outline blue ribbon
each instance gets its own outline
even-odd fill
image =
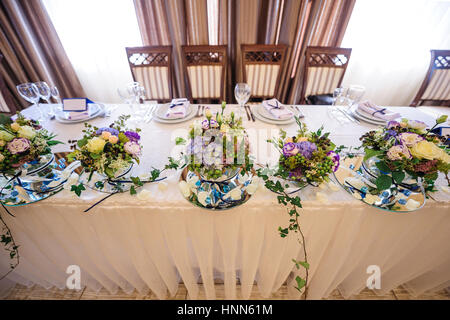
[[[280,108],[280,107],[277,100],[275,100],[276,104],[276,106],[274,106],[267,102],[268,105],[274,109],[276,109]]]
[[[386,110],[386,108],[382,108],[384,109],[378,110],[372,113],[372,117],[373,116],[377,113],[380,113],[384,115]]]

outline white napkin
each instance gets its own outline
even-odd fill
[[[186,115],[187,109],[190,103],[186,98],[180,98],[176,99],[173,99],[167,111],[165,117],[171,119],[184,118]]]
[[[375,117],[388,121],[394,120],[402,116],[398,113],[395,113],[387,109],[376,105],[369,101],[365,101],[363,102],[358,104],[358,109],[370,114]]]
[[[65,115],[66,119],[71,120],[76,120],[85,119],[92,115],[94,108],[94,106],[96,106],[100,107],[101,106],[93,103],[89,103],[88,105],[88,109],[85,111],[75,111],[65,112]]]
[[[273,98],[273,99],[263,101],[262,104],[265,109],[275,117],[278,119],[283,120],[291,118],[295,114],[287,108],[287,107],[280,103],[277,99]]]

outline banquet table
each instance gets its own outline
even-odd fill
[[[81,284],[95,291],[104,288],[113,294],[120,288],[125,292],[154,293],[160,300],[174,296],[181,281],[186,286],[190,298],[216,299],[215,279],[223,279],[226,299],[249,298],[255,282],[262,297],[268,297],[287,282],[290,297],[299,298],[294,286],[297,272],[292,258],[303,260],[303,252],[294,234],[282,239],[276,229],[289,223],[286,208],[277,203],[276,195],[261,186],[248,202],[231,210],[214,211],[197,208],[184,199],[178,188],[180,172],[171,170],[164,181],[145,185],[143,189],[151,191],[150,196],[142,194],[132,196],[128,193],[114,195],[88,212],[82,212],[105,195],[89,189],[79,197],[66,189],[43,201],[20,207],[9,208],[14,217],[1,212],[19,247],[20,263],[15,270],[0,282],[0,293],[17,283],[29,286],[37,284],[47,288],[66,288],[67,266],[78,265],[81,269]],[[373,208],[357,200],[342,189],[335,191],[310,187],[301,191],[302,205],[300,221],[304,233],[310,269],[308,299],[326,298],[337,287],[345,298],[357,293],[366,287],[369,265],[378,265],[381,271],[381,289],[375,291],[382,295],[401,284],[414,295],[450,287],[450,195],[440,188],[421,210],[409,213],[392,213]],[[141,164],[133,168],[135,174],[165,166],[168,156],[176,155],[175,137],[187,134],[188,126],[199,117],[182,123],[166,124],[155,122],[135,124],[142,129],[143,152]],[[299,109],[304,115],[303,121],[311,131],[323,125],[335,145],[360,146],[359,136],[376,126],[364,123],[341,123],[332,117],[327,106],[303,106]],[[244,115],[244,126],[248,129],[252,151],[258,164],[274,160],[277,156],[266,140],[282,129],[292,136],[298,129],[297,124],[279,125],[248,121],[239,106],[230,105],[225,112],[235,111]],[[58,134],[58,139],[65,142],[81,138],[82,123],[68,125],[47,119],[43,127]],[[410,107],[391,107],[404,117],[423,121],[430,125],[434,124],[433,115]],[[127,105],[115,105],[116,109],[107,117],[94,118],[90,123],[98,127],[110,125],[119,115],[131,113]],[[2,248],[0,252],[0,275],[8,270],[9,259]],[[39,114],[34,106],[21,112],[29,118]],[[68,143],[55,146],[54,152],[69,151]],[[325,193],[328,199],[316,198],[317,192]],[[220,105],[210,105],[212,110],[220,110]],[[439,177],[438,184],[445,185],[445,179]],[[200,292],[199,283],[203,284],[204,292]]]

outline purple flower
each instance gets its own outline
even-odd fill
[[[302,141],[298,143],[297,142],[297,147],[299,150],[300,154],[302,154],[305,158],[310,159],[312,155],[312,153],[316,151],[317,150],[317,146],[313,143],[308,141]]]
[[[292,142],[289,142],[284,145],[282,150],[285,157],[289,157],[295,155],[299,152],[299,149],[297,144]]]
[[[206,130],[210,129],[209,128],[209,122],[206,118],[205,120],[203,120],[201,124],[203,129]]]
[[[134,157],[138,157],[140,155],[141,149],[141,148],[137,142],[131,141],[129,141],[124,144],[124,150],[129,154]]]
[[[8,141],[7,147],[8,151],[12,154],[15,154],[22,153],[30,149],[31,145],[29,140],[25,138],[14,138],[14,139],[9,142]]]
[[[301,168],[297,168],[293,170],[294,171],[289,172],[289,178],[298,178],[303,176],[303,173]]]
[[[387,128],[390,129],[395,127],[399,127],[400,125],[400,123],[396,121],[389,121],[387,125]]]
[[[340,158],[339,154],[338,154],[334,151],[330,151],[327,153],[327,157],[328,156],[332,159],[333,163],[333,172],[336,172],[339,167],[340,162]]]
[[[397,136],[397,132],[394,130],[388,130],[387,129],[386,134],[384,138],[384,140],[388,140],[392,137],[393,137]]]
[[[141,137],[140,136],[138,133],[131,131],[127,131],[124,133],[127,138],[131,141],[135,142],[139,141]]]
[[[111,133],[111,135],[119,136],[117,135],[119,135],[119,131],[113,128],[107,127],[102,127],[104,128],[100,128],[96,131],[96,135],[101,135],[103,131],[106,131]]]

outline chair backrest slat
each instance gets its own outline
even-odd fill
[[[146,46],[142,47],[130,47],[126,48],[127,56],[131,71],[132,71],[133,79],[143,85],[146,91],[146,99],[151,100],[156,100],[164,102],[172,100],[172,63],[171,58],[172,50],[172,46]]]
[[[430,64],[424,80],[418,92],[410,105],[413,106],[418,106],[425,102],[429,102],[435,104],[443,106],[450,106],[450,50],[430,50],[431,56]]]
[[[188,79],[189,91],[189,96],[190,100],[224,100],[225,94],[225,86],[227,63],[227,46],[222,45],[218,46],[197,45],[195,46],[182,46],[184,68]]]
[[[282,44],[276,45],[267,45],[257,44],[253,45],[243,44],[241,46],[243,74],[243,81],[249,85],[251,89],[251,93],[252,97],[263,98],[272,98],[278,95],[279,84],[285,60],[285,55],[287,46]]]
[[[306,52],[305,65],[301,99],[301,103],[305,103],[306,99],[309,95],[328,94],[333,93],[334,89],[341,85],[350,57],[352,49],[348,48],[330,47],[307,47]]]

